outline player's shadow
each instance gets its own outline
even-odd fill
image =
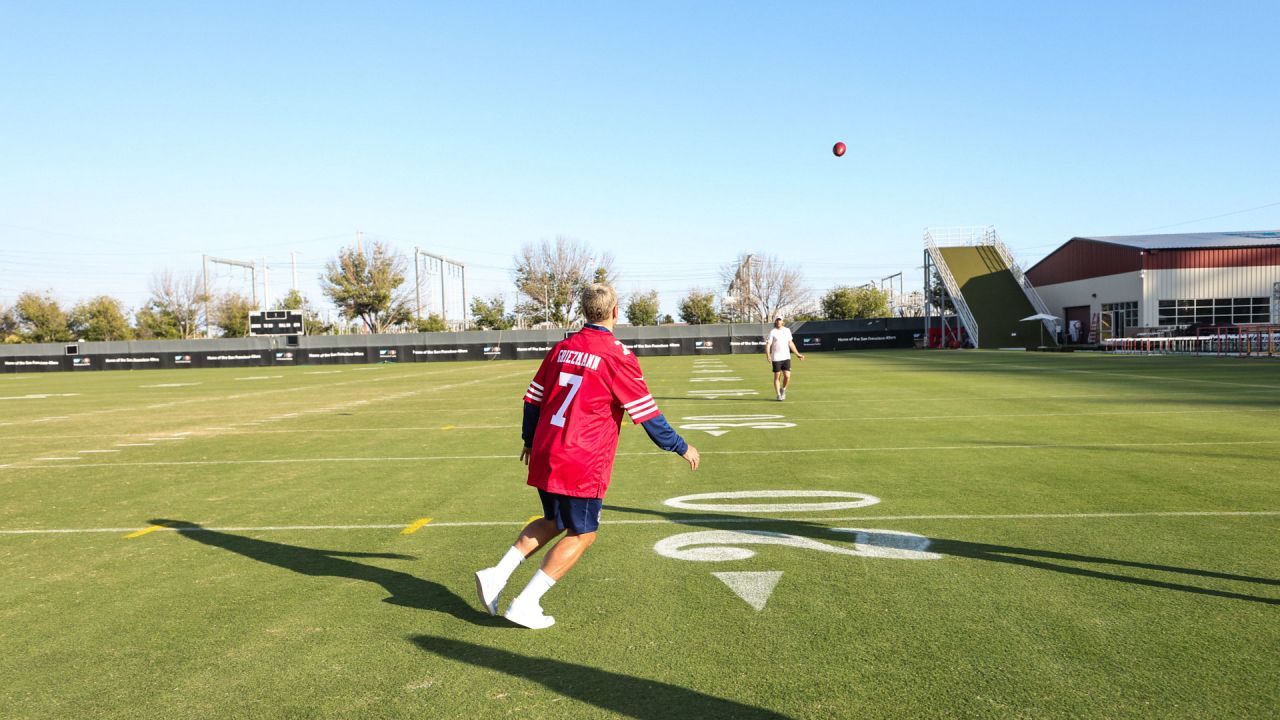
[[[594,706],[607,712],[640,720],[667,720],[674,718],[753,720],[788,720],[787,716],[772,711],[717,697],[667,683],[639,678],[549,658],[527,656],[489,646],[469,643],[436,636],[420,635],[409,639],[421,649],[449,660],[466,663],[537,683],[556,693]]]
[[[1119,570],[1125,568],[1276,587],[1280,585],[1280,579],[1241,575],[1194,568],[1189,568],[1055,551],[931,537],[928,551],[953,556],[1020,566],[1057,573],[1203,595],[1275,605],[1280,605],[1280,598],[1268,597],[1203,587],[1170,580],[1123,574]],[[679,524],[722,530],[764,529],[831,543],[850,539],[847,535],[832,532],[830,526],[802,520],[772,519],[728,514],[712,516],[665,512],[637,508],[606,506],[606,510],[658,516]],[[1062,563],[1101,566],[1097,568],[1081,567]],[[866,523],[874,523],[874,518],[868,518]],[[870,542],[875,543],[877,538],[870,536]],[[885,539],[892,547],[892,538]]]
[[[391,595],[382,602],[418,609],[444,613],[475,624],[490,626],[509,625],[498,618],[490,617],[441,584],[398,571],[356,562],[346,558],[371,558],[401,560],[413,560],[413,556],[390,553],[367,553],[311,548],[257,539],[206,528],[196,523],[169,519],[152,519],[151,524],[173,528],[184,537],[210,546],[223,549],[263,563],[308,576],[344,578],[363,581],[379,585]]]

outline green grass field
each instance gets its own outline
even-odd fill
[[[542,603],[559,623],[546,631],[526,631],[482,613],[474,596],[473,571],[494,563],[538,505],[518,463],[520,399],[536,365],[524,362],[0,376],[0,718],[887,718],[891,717],[1160,718],[1276,717],[1280,704],[1280,365],[1275,362],[982,352],[865,352],[808,356],[785,403],[774,402],[763,357],[648,358],[641,361],[665,415],[704,453],[699,472],[653,448],[641,429],[625,426],[599,542]],[[672,508],[664,500],[689,494],[760,490],[864,492],[881,502],[853,509],[752,512]],[[706,562],[658,554],[654,545],[685,532],[706,553],[752,550],[753,557]],[[837,532],[836,527],[927,535],[934,559],[877,557],[903,535]],[[759,611],[730,588],[776,578],[772,594],[745,592]],[[734,504],[833,502],[831,497],[720,500]],[[512,581],[518,592],[536,565],[526,562]],[[758,395],[707,397],[745,387]]]

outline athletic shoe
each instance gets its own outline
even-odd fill
[[[782,401],[783,399],[783,395],[781,391],[777,391],[775,395],[775,399],[778,401]]]
[[[783,388],[780,392],[780,400],[785,401],[786,399],[786,392],[787,392],[785,388]]]
[[[475,573],[477,594],[481,604],[490,615],[496,616],[499,595],[505,584],[498,584],[492,572],[495,568],[486,568]]]
[[[555,621],[554,617],[545,615],[539,604],[513,603],[506,611],[504,617],[515,624],[532,629],[543,629],[554,625]]]

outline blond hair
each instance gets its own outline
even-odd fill
[[[617,304],[617,296],[615,291],[610,285],[603,283],[593,283],[583,288],[580,295],[580,302],[581,310],[587,322],[592,323],[600,323],[610,318],[613,309]]]

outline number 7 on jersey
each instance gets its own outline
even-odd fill
[[[569,407],[573,401],[577,393],[580,388],[583,377],[573,373],[559,372],[558,386],[567,386],[570,388],[567,396],[560,408],[550,420],[550,424],[559,427],[563,427],[566,421],[565,417]]]

